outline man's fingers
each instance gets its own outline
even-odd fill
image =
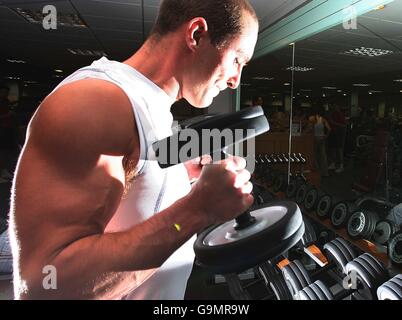
[[[249,182],[246,184],[241,186],[240,188],[243,194],[250,194],[252,192],[253,188],[253,184],[250,182]]]
[[[235,188],[239,188],[244,186],[250,180],[251,176],[250,172],[244,169],[237,173],[237,174],[235,178],[235,182],[234,184]]]
[[[211,164],[212,162],[212,157],[209,155],[206,155],[202,156],[200,161],[199,163],[204,166],[204,165]]]
[[[245,169],[245,168],[247,164],[246,160],[243,158],[234,156],[222,161],[225,163],[227,171],[228,170],[234,172]]]

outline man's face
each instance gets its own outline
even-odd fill
[[[237,88],[240,83],[241,74],[244,66],[252,57],[257,40],[258,34],[258,24],[252,18],[247,16],[244,23],[243,33],[233,39],[227,43],[224,48],[218,49],[211,44],[210,41],[203,41],[194,56],[193,63],[187,75],[187,86],[185,85],[183,89],[183,97],[192,105],[199,108],[208,107],[219,93],[228,87],[232,89]]]

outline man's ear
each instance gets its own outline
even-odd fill
[[[191,51],[195,51],[200,44],[201,41],[208,36],[208,27],[207,23],[205,19],[200,17],[197,17],[188,22],[186,32],[186,42],[187,46]]]

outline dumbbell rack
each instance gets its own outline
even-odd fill
[[[364,252],[370,253],[376,258],[382,262],[388,269],[393,270],[397,273],[402,273],[402,267],[391,264],[391,262],[386,252],[386,247],[382,245],[376,244],[368,240],[364,239],[352,239],[348,234],[345,228],[335,229],[331,223],[329,218],[323,219],[318,218],[318,217],[314,211],[309,212],[305,209],[303,205],[299,205],[302,214],[308,217],[320,225],[329,230],[348,241]],[[279,199],[285,199],[287,195],[283,192],[278,192],[274,195]]]

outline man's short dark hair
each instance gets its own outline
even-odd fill
[[[196,17],[201,17],[205,19],[208,25],[211,43],[218,48],[224,46],[226,42],[242,32],[243,26],[242,14],[245,12],[249,13],[257,22],[258,20],[257,15],[248,0],[163,0],[161,5],[156,23],[151,33],[162,36],[175,31],[185,23]]]

